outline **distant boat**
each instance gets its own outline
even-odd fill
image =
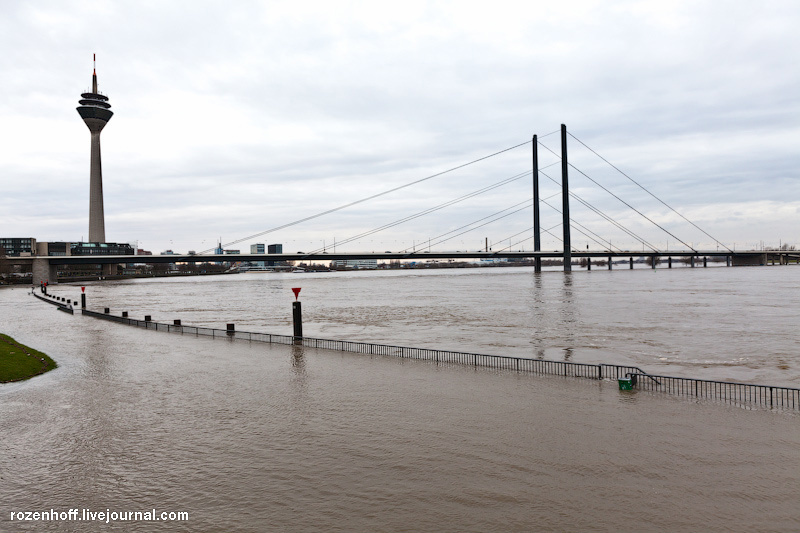
[[[303,273],[307,271],[303,268],[299,267],[297,268],[295,268],[291,271],[294,273]]]

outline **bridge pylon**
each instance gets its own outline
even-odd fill
[[[562,169],[562,214],[563,236],[563,254],[564,272],[572,271],[571,264],[571,239],[570,226],[569,203],[568,170],[567,145],[567,132],[566,125],[561,124],[561,147]]]

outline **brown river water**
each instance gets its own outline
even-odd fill
[[[0,331],[53,356],[61,367],[27,382],[0,385],[0,531],[373,531],[377,532],[596,531],[800,531],[800,413],[759,409],[617,389],[617,384],[368,355],[167,334],[61,313],[18,288],[0,290]],[[582,362],[632,364],[654,373],[799,387],[800,267],[773,267],[574,272],[570,275],[517,268],[446,271],[239,275],[86,284],[90,308],[129,312],[131,317],[224,328],[231,321],[238,330],[291,334],[291,287],[301,287],[306,336]],[[189,520],[96,522],[63,520],[11,521],[11,513],[57,510],[187,512]],[[63,284],[50,291],[74,299],[79,287]]]

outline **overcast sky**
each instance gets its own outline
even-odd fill
[[[96,52],[99,90],[109,96],[114,115],[101,136],[107,241],[135,243],[158,254],[168,248],[181,252],[212,248],[219,238],[228,243],[409,183],[522,143],[529,143],[481,162],[355,206],[230,246],[248,252],[250,243],[283,243],[286,251],[317,249],[431,208],[531,170],[532,134],[558,154],[560,125],[716,239],[736,248],[800,243],[800,67],[800,2],[787,1],[349,2],[88,2],[0,0],[0,71],[0,236],[75,241],[88,238],[89,133],[76,111],[80,94],[91,87],[92,54]],[[662,232],[572,168],[569,174],[573,191],[660,249],[718,245],[570,138],[569,162],[672,233]],[[395,250],[437,242],[442,235],[531,199],[530,175],[480,195],[336,249],[358,251]],[[438,245],[438,249],[479,249],[487,237],[494,248],[532,249],[532,208],[528,208]],[[616,246],[641,250],[643,245],[572,200],[573,218]],[[541,225],[560,237],[560,214],[543,204]],[[560,209],[559,185],[541,175],[542,197]],[[574,231],[575,248],[602,247]],[[540,147],[540,167],[558,163],[557,157]],[[545,233],[543,249],[561,249],[561,242]],[[543,171],[559,182],[559,164]]]

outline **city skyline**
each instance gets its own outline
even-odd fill
[[[154,252],[207,249],[293,221],[408,183],[529,140],[534,133],[558,153],[557,135],[543,137],[565,123],[573,134],[719,240],[742,247],[800,243],[800,199],[797,103],[800,76],[792,66],[800,9],[790,2],[771,2],[757,7],[741,2],[722,13],[708,3],[647,6],[631,2],[582,2],[570,8],[537,4],[498,3],[492,10],[441,3],[412,3],[402,8],[344,5],[335,12],[325,6],[248,3],[224,9],[211,3],[172,3],[167,6],[105,6],[89,29],[79,4],[48,2],[32,5],[10,3],[0,39],[9,49],[27,35],[37,36],[26,49],[0,59],[9,81],[3,86],[4,146],[0,166],[3,176],[3,235],[49,241],[86,241],[86,130],[74,120],[74,93],[84,89],[89,55],[97,51],[105,90],[115,98],[115,128],[103,135],[106,240],[135,243]],[[288,252],[323,247],[531,169],[529,144],[484,163],[330,215],[233,246],[244,249],[256,242],[283,242]],[[414,245],[530,197],[530,179],[523,179],[477,199],[349,245],[349,250],[398,249]],[[570,141],[570,161],[691,243],[709,241],[604,167],[577,142]],[[529,210],[456,239],[443,248],[478,248],[486,237],[494,244],[532,225]],[[629,226],[640,228],[636,215],[593,189],[577,172],[569,174],[572,188]],[[679,247],[670,237],[644,227],[645,236],[661,247]],[[604,228],[573,205],[573,218],[584,225]],[[557,224],[559,215],[543,207],[543,228]],[[558,190],[542,176],[543,198]],[[612,230],[600,229],[601,236],[624,245]],[[587,240],[573,232],[573,246],[584,248]],[[543,249],[560,245],[543,234]],[[542,166],[558,160],[543,152]]]

